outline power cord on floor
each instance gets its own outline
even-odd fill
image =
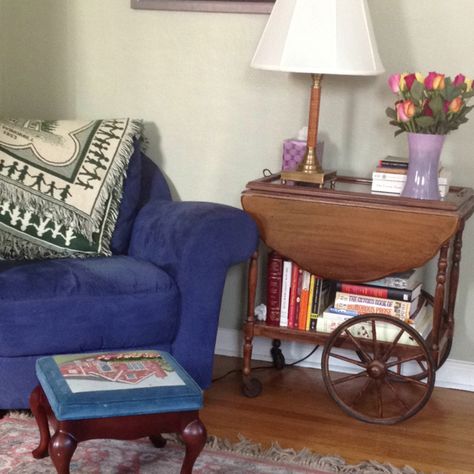
[[[307,359],[316,352],[316,350],[321,346],[317,345],[307,355],[300,359],[289,364],[285,364],[284,367],[291,367],[296,365],[302,362]],[[219,381],[234,373],[241,373],[243,369],[234,369],[229,371],[221,376],[212,379],[212,383]],[[276,368],[273,363],[272,365],[268,365],[262,366],[252,367],[251,371],[257,370],[268,369],[272,369]]]

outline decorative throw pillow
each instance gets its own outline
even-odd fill
[[[124,178],[133,149],[133,141],[141,135],[142,125],[140,120],[122,119],[84,121],[61,121],[15,120],[0,120],[0,256],[7,258],[38,258],[66,256],[110,255],[110,242],[116,222],[122,194]]]

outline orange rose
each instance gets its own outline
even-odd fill
[[[461,96],[458,96],[449,103],[449,109],[448,107],[449,112],[453,113],[457,113],[462,107],[463,105],[463,101]]]

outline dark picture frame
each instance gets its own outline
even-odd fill
[[[135,9],[164,10],[187,11],[220,12],[243,13],[270,13],[275,0],[131,0],[131,7]]]

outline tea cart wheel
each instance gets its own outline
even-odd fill
[[[249,398],[254,398],[260,395],[262,391],[262,384],[259,379],[255,378],[245,377],[244,376],[241,388],[243,395]]]
[[[411,417],[424,407],[431,395],[435,379],[435,369],[430,352],[425,341],[418,332],[406,323],[393,317],[376,314],[370,314],[350,319],[339,326],[333,331],[326,342],[322,357],[322,372],[324,381],[329,394],[346,413],[364,422],[383,424],[393,424]]]

